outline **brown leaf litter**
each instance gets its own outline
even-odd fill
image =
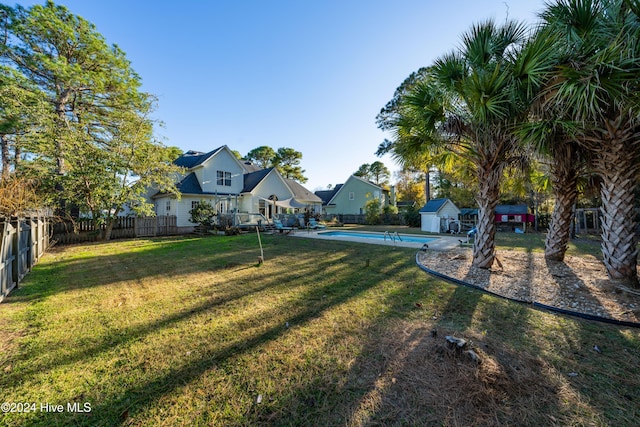
[[[640,295],[632,292],[623,291],[609,280],[603,263],[594,256],[565,256],[564,262],[547,261],[543,253],[508,250],[497,251],[497,257],[501,261],[502,269],[497,264],[491,269],[483,269],[471,266],[472,253],[470,248],[456,248],[449,251],[427,251],[419,254],[418,261],[427,268],[450,277],[458,279],[503,296],[527,302],[536,302],[558,308],[623,321],[640,322]]]

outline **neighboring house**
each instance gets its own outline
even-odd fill
[[[419,211],[421,218],[421,227],[422,231],[432,232],[437,233],[453,231],[460,232],[460,222],[458,218],[460,210],[449,198],[430,199]]]
[[[319,211],[321,207],[321,200],[315,196],[299,184],[294,181],[283,178],[275,168],[261,169],[251,163],[238,160],[226,145],[206,153],[189,151],[174,161],[176,165],[186,168],[184,174],[178,177],[177,187],[181,194],[180,200],[166,193],[156,192],[151,196],[157,215],[176,215],[179,232],[190,232],[196,224],[190,223],[190,212],[201,200],[205,200],[215,206],[220,218],[224,218],[237,226],[257,224],[258,220],[270,219],[275,214],[288,211],[303,210]]]
[[[322,199],[322,209],[324,214],[330,215],[334,214],[353,215],[365,214],[365,204],[374,197],[381,201],[381,207],[388,203],[388,198],[384,189],[377,185],[354,175],[351,175],[344,184],[338,184],[331,190],[316,191],[315,195]]]

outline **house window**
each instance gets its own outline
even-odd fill
[[[199,203],[199,201],[192,201],[191,204],[191,208],[192,210],[198,207]]]
[[[217,185],[222,186],[231,186],[231,173],[229,172],[221,171],[217,171]]]
[[[165,209],[167,213],[171,211],[171,202],[172,201],[168,200],[166,202],[166,209]]]
[[[349,192],[349,200],[355,200],[355,193],[353,192]]]

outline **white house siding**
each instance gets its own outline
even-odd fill
[[[440,231],[440,218],[437,214],[433,212],[427,213],[421,213],[421,230],[426,232],[430,232],[439,233]]]
[[[285,200],[291,198],[293,195],[288,187],[276,173],[271,172],[253,189],[252,193],[251,202],[252,212],[256,213],[259,212],[259,204],[260,198],[267,198],[274,194],[279,200]],[[280,208],[276,208],[276,212],[271,212],[272,214],[280,212]],[[265,217],[270,218],[269,212],[265,212]]]
[[[232,193],[237,194],[241,192],[244,184],[244,177],[243,179],[244,170],[241,165],[229,151],[224,149],[206,161],[194,170],[204,193]],[[227,186],[223,184],[219,186],[217,172],[219,171],[231,173],[231,185]]]
[[[447,200],[441,208],[436,212],[421,212],[421,231],[439,233],[441,229],[441,218],[452,219],[457,221],[460,211],[451,201]]]
[[[445,218],[452,218],[456,221],[458,219],[458,215],[460,211],[453,205],[449,202],[447,201],[443,207],[442,207],[438,213],[439,216]]]

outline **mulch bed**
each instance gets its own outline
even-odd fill
[[[640,322],[640,294],[623,291],[609,280],[603,263],[594,256],[566,256],[564,262],[547,261],[543,253],[508,250],[501,250],[496,252],[502,268],[495,263],[491,269],[482,269],[471,266],[472,253],[470,248],[458,248],[444,252],[430,251],[420,253],[418,259],[421,264],[428,268],[444,275],[465,281],[503,296],[529,302],[536,302],[559,308],[617,320]]]

